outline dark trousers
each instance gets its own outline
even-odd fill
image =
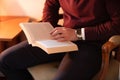
[[[38,64],[41,64],[49,62],[57,61],[61,61],[61,63],[57,73],[54,79],[55,80],[89,80],[99,71],[101,64],[101,44],[90,42],[76,42],[79,48],[79,51],[73,53],[73,52],[68,53],[64,53],[52,54],[49,55],[39,48],[37,47],[33,47],[26,42],[28,41],[25,41],[18,44],[4,51],[0,54],[0,71],[2,71],[4,75],[5,75],[8,80],[33,80],[32,76],[31,75],[28,71],[27,68]]]

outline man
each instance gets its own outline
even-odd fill
[[[46,0],[45,5],[43,12],[43,20],[41,20],[45,22],[49,22],[56,28],[50,33],[53,39],[60,41],[71,41],[75,42],[78,46],[79,50],[77,52],[73,53],[72,52],[67,54],[66,53],[54,54],[49,55],[39,48],[35,47],[33,47],[26,42],[23,42],[8,49],[3,52],[0,56],[0,69],[5,75],[8,80],[32,80],[32,76],[30,74],[27,70],[28,67],[33,66],[35,65],[58,60],[59,61],[63,60],[62,61],[60,65],[57,73],[54,79],[55,80],[91,80],[96,73],[100,70],[101,62],[101,46],[107,39],[113,35],[118,34],[120,34],[120,10],[119,3],[120,5],[120,0]],[[58,11],[60,7],[62,8],[64,12],[63,17],[64,22],[63,26],[56,25],[59,19],[59,16]]]

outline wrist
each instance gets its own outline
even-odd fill
[[[77,40],[82,40],[81,29],[76,29],[75,31],[77,38]]]

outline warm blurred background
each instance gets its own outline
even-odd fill
[[[45,0],[0,0],[0,16],[28,16],[32,18],[39,19],[41,18],[42,12],[43,7]]]

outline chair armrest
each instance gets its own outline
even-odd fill
[[[112,36],[109,40],[109,41],[114,43],[116,45],[120,45],[120,35],[116,35]]]
[[[114,35],[116,36],[112,36],[104,45],[103,43],[102,50],[102,63],[100,73],[98,74],[99,80],[104,80],[104,78],[107,73],[109,65],[109,62],[110,58],[109,60],[111,51],[120,45],[120,35]]]

